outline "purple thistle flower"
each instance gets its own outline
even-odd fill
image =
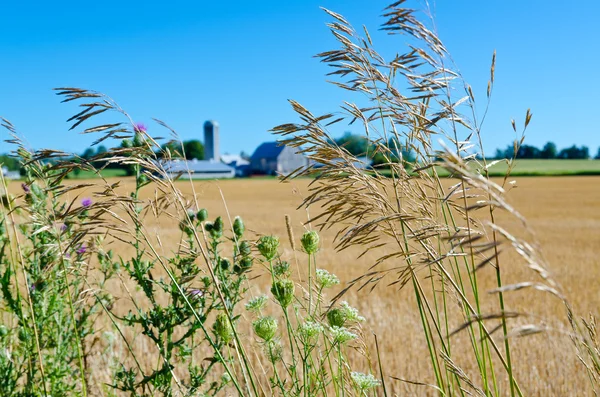
[[[147,129],[146,125],[140,122],[134,124],[134,131],[138,133],[146,133]]]
[[[86,208],[91,206],[92,205],[92,201],[91,198],[84,198],[82,201],[82,206]]]
[[[64,223],[60,226],[60,230],[63,232],[65,232],[67,230],[68,226]]]
[[[82,245],[76,250],[77,254],[81,254],[79,255],[85,254],[87,249],[85,245]]]
[[[201,290],[197,289],[193,289],[189,291],[189,296],[192,298],[199,298],[203,296],[204,294],[205,293]]]
[[[22,189],[25,193],[29,193],[30,192],[30,188],[26,183],[22,183],[21,185]]]

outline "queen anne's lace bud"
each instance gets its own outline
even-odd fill
[[[303,234],[301,239],[301,243],[306,253],[313,254],[317,252],[319,248],[319,234],[315,231],[308,231]]]
[[[278,237],[274,236],[262,236],[259,240],[257,246],[258,249],[261,254],[267,261],[271,261],[273,259],[277,256],[277,252],[279,245],[279,241]]]
[[[327,317],[328,321],[331,326],[342,327],[343,327],[346,321],[346,317],[343,311],[339,308],[333,308],[327,312]]]
[[[234,335],[233,330],[226,314],[222,312],[217,315],[214,325],[214,331],[217,336],[221,338],[223,342],[228,343],[232,340]]]
[[[272,339],[265,344],[265,351],[269,360],[273,363],[282,359],[283,353],[283,348],[280,341],[277,339]]]
[[[253,322],[253,327],[256,335],[265,341],[268,341],[272,340],[276,333],[277,329],[277,321],[272,317],[268,316],[266,317],[262,317]]]
[[[292,280],[286,279],[276,280],[271,287],[271,291],[275,298],[280,304],[285,309],[292,301],[294,297],[295,286]]]

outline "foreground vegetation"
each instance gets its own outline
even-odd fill
[[[190,395],[387,395],[409,387],[424,393],[443,395],[519,396],[536,392],[536,367],[518,359],[536,341],[555,362],[567,363],[560,350],[535,336],[559,334],[571,339],[570,358],[582,361],[575,373],[589,379],[589,388],[597,390],[600,364],[594,318],[580,319],[569,297],[550,272],[522,214],[506,198],[515,185],[508,178],[492,179],[484,151],[473,90],[447,64],[447,51],[437,36],[398,1],[386,9],[383,31],[408,34],[415,43],[389,63],[376,52],[368,32],[359,35],[342,16],[329,11],[331,28],[341,48],[318,55],[341,79],[334,83],[348,91],[348,100],[339,112],[316,116],[297,102],[291,101],[300,121],[273,128],[282,140],[325,166],[298,170],[286,180],[302,176],[314,178],[300,200],[307,214],[301,233],[294,233],[294,219],[286,216],[284,236],[245,230],[265,225],[248,225],[226,206],[217,216],[204,208],[192,182],[187,196],[156,162],[157,156],[171,158],[169,147],[162,145],[108,97],[96,92],[74,88],[58,89],[66,102],[79,103],[80,109],[70,120],[77,126],[92,123],[94,115],[109,111],[117,118],[114,123],[88,126],[83,132],[99,134],[98,142],[119,136],[121,145],[84,161],[51,150],[28,152],[18,139],[13,140],[27,176],[17,195],[4,180],[0,221],[0,288],[3,325],[0,331],[0,388],[14,395]],[[379,289],[407,295],[405,304],[417,321],[380,340],[377,320],[366,317],[343,299]],[[344,121],[361,123],[371,149],[382,159],[389,176],[356,168],[356,157],[330,137],[326,126]],[[324,244],[319,229],[335,232],[335,248],[359,253],[356,260],[370,259],[355,278],[345,281],[336,295],[327,292],[341,281],[321,264],[320,253]],[[76,170],[94,172],[97,163],[128,168],[134,179],[128,184],[105,178],[89,183],[65,183],[65,178]],[[392,374],[383,354],[401,350],[399,365]],[[448,182],[435,171],[441,166],[457,179]],[[418,378],[405,378],[409,364],[419,367]],[[444,151],[434,151],[432,141],[444,137]],[[494,81],[495,55],[486,97],[490,98]],[[382,308],[382,317],[394,318],[395,306]],[[519,133],[523,133],[533,117],[527,110]],[[417,169],[406,159],[404,151],[414,153]],[[513,171],[521,138],[506,173]],[[359,96],[364,107],[353,104],[353,93]],[[463,88],[465,97],[455,97],[455,87]],[[5,119],[2,125],[15,134],[15,128]],[[370,322],[375,335],[363,332]],[[522,300],[545,304],[524,306]],[[345,265],[340,255],[330,260]],[[272,191],[254,192],[269,197]]]

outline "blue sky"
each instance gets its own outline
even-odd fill
[[[267,130],[278,124],[297,121],[286,100],[295,99],[317,114],[337,110],[346,93],[326,83],[327,67],[311,56],[337,47],[326,26],[329,17],[319,9],[320,4],[346,16],[357,27],[364,23],[372,33],[376,48],[385,54],[405,51],[406,38],[377,32],[381,11],[390,1],[371,0],[221,1],[128,1],[78,2],[66,1],[3,2],[0,30],[0,115],[10,120],[33,148],[47,147],[80,152],[94,139],[68,131],[66,119],[76,112],[74,104],[61,104],[50,88],[61,86],[74,86],[102,91],[113,98],[138,121],[148,124],[153,135],[167,135],[150,121],[155,116],[175,128],[183,139],[200,138],[204,120],[213,118],[221,124],[221,152],[251,152],[264,140],[274,140]],[[595,92],[600,92],[597,17],[600,13],[600,1],[584,0],[578,2],[457,0],[432,2],[438,31],[479,100],[484,100],[492,51],[497,50],[496,87],[484,134],[487,152],[508,145],[514,138],[509,119],[522,120],[528,107],[535,114],[525,142],[540,146],[550,139],[560,147],[586,144],[594,155],[600,145]],[[408,1],[413,8],[424,8],[421,1]],[[0,152],[11,150],[6,143],[0,142]],[[1,131],[0,138],[7,139],[7,132]]]

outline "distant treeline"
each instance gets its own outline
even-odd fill
[[[584,146],[578,147],[574,145],[570,147],[558,150],[556,144],[552,142],[547,142],[541,149],[531,145],[520,145],[516,154],[516,158],[525,159],[590,159],[591,157],[588,146]],[[514,145],[509,145],[505,150],[497,149],[496,151],[495,158],[499,159],[504,158],[512,158],[515,153],[515,149]],[[597,153],[594,159],[600,159],[600,147]]]

